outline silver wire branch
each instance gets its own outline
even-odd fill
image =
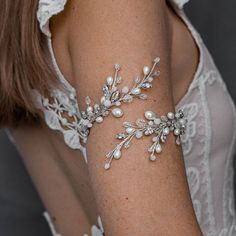
[[[154,112],[150,111],[146,111],[144,114],[145,119],[137,119],[134,124],[128,122],[124,122],[123,125],[125,128],[125,132],[120,133],[116,135],[116,138],[121,141],[115,148],[106,155],[106,161],[104,167],[106,170],[110,168],[112,160],[115,159],[117,160],[121,158],[121,152],[122,148],[128,149],[130,146],[133,138],[140,139],[143,137],[152,135],[153,136],[152,140],[153,144],[149,147],[148,152],[150,153],[149,160],[153,161],[157,159],[157,155],[162,152],[162,147],[161,143],[165,143],[168,135],[172,132],[176,137],[176,144],[179,145],[181,144],[181,135],[183,135],[185,131],[187,120],[184,116],[183,110],[179,110],[175,113],[169,112],[165,115],[158,117]]]
[[[138,75],[134,80],[134,83],[132,87],[125,86],[119,90],[118,86],[122,83],[123,79],[119,74],[121,67],[119,64],[114,64],[115,72],[113,76],[108,76],[102,90],[103,94],[100,100],[100,102],[93,105],[89,96],[85,97],[85,102],[87,107],[86,111],[81,111],[82,117],[80,124],[79,124],[82,136],[87,137],[89,133],[89,129],[93,126],[93,123],[102,123],[104,118],[104,117],[108,116],[111,112],[114,117],[119,118],[123,116],[124,112],[120,107],[123,101],[125,103],[130,103],[136,98],[142,99],[146,99],[147,97],[145,90],[152,88],[152,84],[154,77],[158,77],[160,75],[160,71],[155,69],[156,65],[160,62],[160,58],[158,57],[153,60],[154,61],[150,69],[147,65],[143,67],[143,76],[142,80]]]

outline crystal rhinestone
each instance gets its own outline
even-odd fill
[[[118,149],[114,152],[113,157],[116,159],[120,159],[121,155],[121,151]]]
[[[147,82],[146,82],[142,84],[142,88],[147,89],[151,88],[152,86],[153,85]]]
[[[138,131],[135,133],[135,137],[138,139],[142,137],[143,135],[144,134],[140,131]]]
[[[106,170],[110,168],[110,163],[106,163],[104,166],[104,167]]]
[[[121,67],[120,64],[116,63],[115,65],[115,69],[118,70],[120,70]]]
[[[163,115],[163,116],[160,117],[161,120],[167,122],[168,121],[167,117]]]
[[[99,116],[100,117],[97,117],[95,121],[98,123],[102,123],[103,121],[103,117]]]
[[[112,85],[113,81],[113,77],[112,76],[108,76],[106,80],[107,80],[107,84],[110,85]]]
[[[152,140],[153,142],[157,142],[158,140],[158,138],[157,137],[153,137]]]
[[[149,75],[147,74],[151,71],[150,70],[148,66],[144,66],[146,67],[143,67],[143,71],[144,75]]]
[[[149,156],[149,160],[154,161],[156,160],[156,156],[153,154]]]
[[[139,88],[136,88],[132,89],[131,93],[135,95],[137,95],[141,93],[141,89]]]
[[[128,95],[125,95],[123,99],[125,103],[126,102],[132,102],[133,101],[133,97],[132,96],[127,94]]]
[[[180,120],[179,118],[179,122],[181,125],[185,125],[186,123],[186,119],[181,118]]]
[[[103,104],[104,104],[105,107],[110,107],[111,105],[111,101],[109,100],[105,100]]]
[[[148,82],[152,82],[153,81],[153,77],[151,76],[149,77],[148,78]]]
[[[172,120],[173,118],[174,120],[174,113],[172,112],[168,112],[167,117]]]
[[[157,144],[155,148],[156,153],[160,153],[162,150],[162,148],[160,144]]]
[[[121,133],[120,133],[116,135],[116,138],[120,140],[123,140],[125,138],[125,134]]]
[[[161,123],[161,119],[159,118],[155,118],[154,121],[155,124],[158,125]]]
[[[86,96],[85,101],[86,105],[90,105],[91,101],[90,97],[88,96]]]
[[[160,57],[158,57],[154,59],[154,62],[159,63],[160,61]]]
[[[122,93],[126,94],[126,92],[127,94],[129,90],[128,86],[124,86],[122,89]]]
[[[154,120],[156,117],[155,113],[151,111],[146,111],[145,114],[145,118],[148,120]]]
[[[174,132],[174,133],[176,136],[180,134],[180,130],[179,129],[175,129]]]
[[[112,111],[113,116],[118,118],[123,116],[123,111],[119,108],[114,108]]]

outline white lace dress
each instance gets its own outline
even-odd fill
[[[183,11],[182,8],[187,0],[172,0],[173,6],[179,15],[187,25],[195,40],[199,48],[200,54],[200,61],[192,82],[189,87],[187,92],[177,105],[175,109],[182,108],[187,112],[189,121],[186,134],[184,135],[182,144],[189,187],[196,216],[204,236],[231,236],[236,235],[236,220],[234,204],[233,173],[233,167],[232,163],[234,154],[236,129],[236,115],[235,106],[230,96],[226,86],[201,38],[189,21]],[[48,39],[49,47],[52,56],[52,60],[59,79],[65,88],[64,92],[56,90],[52,91],[55,98],[55,104],[49,104],[48,99],[41,97],[35,90],[35,98],[39,107],[44,110],[46,122],[51,129],[61,131],[65,141],[68,146],[74,149],[80,149],[83,153],[86,162],[86,150],[81,143],[83,141],[77,134],[75,125],[67,123],[61,115],[63,111],[70,111],[75,120],[78,119],[74,114],[79,111],[74,88],[69,84],[60,71],[56,62],[51,45],[51,35],[49,27],[49,21],[52,16],[62,11],[67,0],[40,0],[37,16],[42,31]],[[98,215],[98,223],[99,227],[93,226],[91,230],[92,235],[100,236],[104,233],[102,226],[101,219]],[[50,224],[54,235],[60,235],[55,232],[52,224]],[[46,218],[50,221],[49,216],[45,213]],[[64,129],[65,125],[68,129]]]

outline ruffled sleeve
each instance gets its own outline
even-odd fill
[[[68,0],[39,0],[39,3],[37,13],[37,18],[39,22],[41,31],[48,37],[51,37],[51,31],[50,33],[49,23],[50,19],[52,16],[57,14],[64,10],[64,7],[67,1]]]

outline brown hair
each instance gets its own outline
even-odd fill
[[[41,32],[37,21],[36,14],[38,4],[38,0],[1,0],[0,3],[0,126],[10,126],[18,124],[23,121],[30,121],[33,117],[37,117],[37,112],[32,101],[31,94],[31,89],[34,88],[44,94],[48,91],[48,89],[55,81],[55,74],[52,67],[47,46],[46,38]]]

